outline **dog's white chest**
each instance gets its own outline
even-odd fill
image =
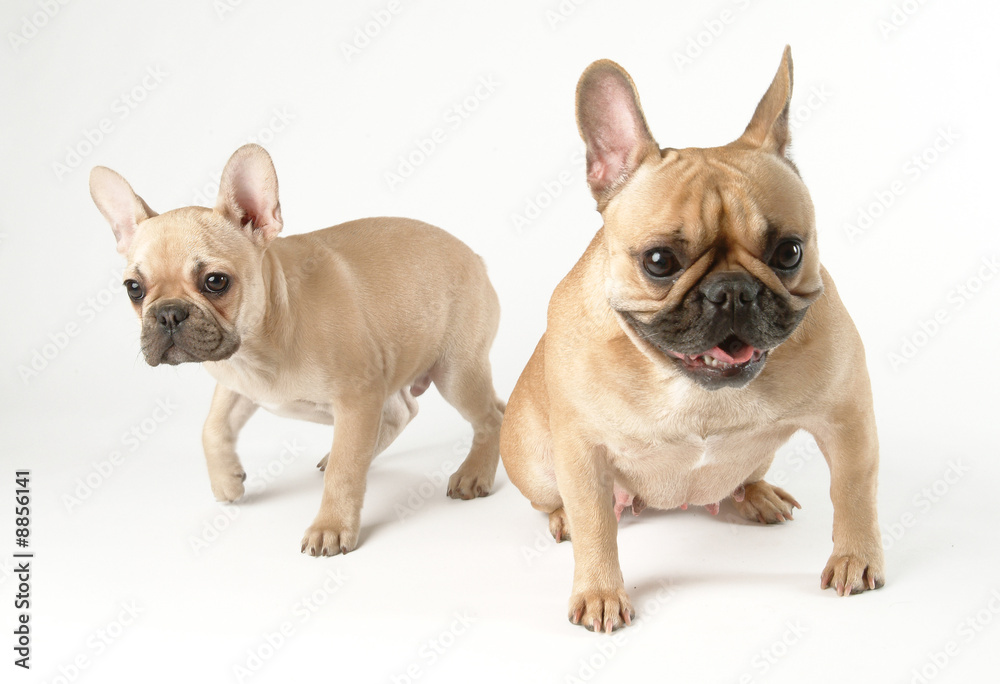
[[[767,453],[768,446],[759,449],[760,440],[748,434],[739,433],[702,436],[694,433],[663,443],[654,443],[643,448],[618,451],[617,467],[624,476],[620,487],[631,494],[637,494],[650,506],[667,509],[689,504],[714,504],[725,498],[774,453]]]
[[[689,468],[693,471],[712,464],[717,460],[719,448],[718,441],[719,437],[711,436],[705,439],[694,437],[690,438],[692,442],[700,442],[700,454],[697,459]]]

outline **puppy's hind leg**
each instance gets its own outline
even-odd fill
[[[417,403],[409,388],[404,388],[388,398],[383,407],[378,440],[376,445],[375,456],[384,451],[396,438],[406,426],[417,415],[419,408]],[[329,453],[316,465],[320,470],[325,471],[329,457]]]
[[[419,408],[416,400],[407,386],[387,399],[383,407],[379,434],[375,452],[376,456],[385,450],[398,436],[401,432],[417,414]]]
[[[556,478],[553,460],[553,450],[544,384],[544,338],[539,343],[510,397],[501,431],[501,453],[506,471],[510,480],[530,502],[535,509],[548,514],[550,532],[557,543],[571,538],[570,526]]]
[[[447,496],[466,500],[490,494],[499,461],[499,435],[505,405],[497,396],[493,386],[487,349],[473,358],[453,359],[440,366],[433,376],[435,384],[442,395],[473,426],[474,434],[470,451],[466,458],[449,480]]]
[[[235,447],[239,432],[257,408],[256,404],[244,396],[221,385],[216,386],[209,413],[203,428],[203,444],[212,491],[218,501],[233,502],[243,497],[246,474],[235,451]]]

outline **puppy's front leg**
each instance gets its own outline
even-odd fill
[[[209,413],[203,428],[203,445],[212,491],[218,501],[234,502],[243,496],[246,474],[238,458],[235,448],[239,432],[257,408],[256,404],[244,396],[218,383],[214,394]]]
[[[358,398],[334,406],[335,434],[324,475],[324,486],[320,509],[314,522],[307,530],[301,544],[301,551],[312,556],[330,556],[351,551],[357,544],[360,522],[360,514],[365,491],[367,473],[377,446],[382,413],[383,399],[377,396],[373,398]]]
[[[603,448],[588,444],[574,436],[570,429],[557,430],[553,425],[554,459],[557,482],[571,529],[575,565],[573,588],[569,604],[569,620],[575,624],[581,624],[589,630],[610,632],[631,622],[634,612],[625,589],[618,557],[617,540],[617,522],[614,512],[613,475],[608,466]]]
[[[831,470],[831,497],[834,507],[833,552],[821,576],[821,589],[833,586],[839,595],[844,596],[881,587],[885,582],[884,557],[877,516],[878,443],[874,417],[870,402],[841,407],[831,423],[816,430],[814,436]]]

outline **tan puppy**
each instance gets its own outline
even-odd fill
[[[236,150],[224,169],[216,208],[187,207],[156,215],[117,172],[96,166],[90,180],[92,197],[114,231],[119,251],[129,259],[124,281],[142,325],[141,348],[149,365],[201,362],[218,383],[202,436],[212,490],[218,500],[233,502],[243,496],[245,475],[235,450],[238,433],[258,406],[282,415],[328,424],[336,422],[335,437],[327,460],[320,511],[301,542],[302,551],[317,557],[355,549],[367,472],[372,458],[388,446],[417,412],[416,398],[433,382],[445,398],[475,427],[472,451],[449,482],[448,496],[466,499],[489,494],[498,461],[498,437],[503,408],[494,391],[488,354],[498,326],[499,305],[482,260],[463,243],[438,228],[412,220],[393,218],[365,219],[314,232],[277,239],[282,227],[275,171],[268,153],[256,144]]]
[[[763,480],[777,449],[799,428],[813,433],[829,464],[835,517],[833,553],[820,580],[843,596],[883,585],[883,557],[876,512],[878,446],[863,344],[818,258],[812,201],[796,169],[786,155],[792,76],[791,52],[786,48],[779,70],[742,137],[719,148],[660,149],[650,135],[631,77],[613,61],[597,61],[583,73],[577,89],[577,119],[587,150],[588,181],[605,223],[582,257],[555,290],[549,307],[547,329],[513,391],[501,433],[501,455],[511,480],[539,510],[549,513],[549,527],[557,541],[572,536],[575,564],[569,619],[590,629],[612,631],[635,615],[624,587],[616,543],[616,516],[625,506],[667,509],[698,503],[717,513],[719,501],[731,496],[738,511],[749,520],[772,523],[791,518],[794,498]]]

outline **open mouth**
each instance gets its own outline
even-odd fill
[[[694,354],[684,354],[668,350],[669,354],[677,360],[682,368],[692,376],[708,385],[723,384],[729,386],[741,386],[756,376],[766,359],[767,351],[753,347],[734,336],[730,336],[711,349]]]

